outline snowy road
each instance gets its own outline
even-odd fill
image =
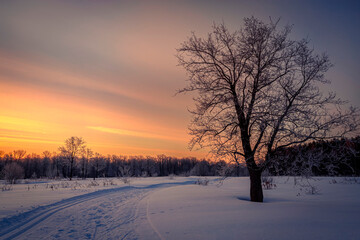
[[[153,238],[157,236],[156,230],[151,228],[151,222],[148,222],[146,204],[142,204],[150,194],[158,189],[170,187],[176,185],[183,185],[195,183],[193,181],[179,182],[164,183],[141,187],[128,186],[98,191],[63,200],[53,204],[36,208],[30,211],[8,218],[1,220],[0,225],[0,239],[138,239],[141,235]]]

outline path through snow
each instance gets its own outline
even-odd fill
[[[143,187],[137,187],[129,186],[103,190],[98,191],[70,198],[45,206],[36,208],[30,211],[8,218],[1,220],[0,225],[0,239],[138,239],[140,235],[153,238],[158,236],[147,220],[146,197],[159,188],[164,188],[176,185],[194,184],[194,180],[185,182],[176,182],[156,184]]]

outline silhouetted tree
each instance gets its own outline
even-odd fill
[[[0,158],[3,158],[4,154],[5,156],[5,151],[0,150]]]
[[[85,149],[85,142],[83,138],[79,137],[71,137],[65,140],[65,145],[58,148],[63,156],[67,158],[69,165],[70,169],[69,177],[71,182],[73,175],[73,168],[75,160],[84,153]]]
[[[195,158],[178,158],[162,155],[157,157],[143,156],[130,156],[132,157],[114,155],[106,157],[100,154],[96,154],[95,159],[91,158],[84,172],[82,159],[84,155],[79,155],[80,159],[79,164],[73,164],[73,176],[92,177],[126,177],[140,176],[144,177],[153,176],[167,176],[172,174],[186,176],[192,175],[211,176],[249,176],[248,172],[245,166],[221,160],[216,161],[204,160],[199,160]],[[317,141],[276,149],[271,163],[267,168],[271,174],[275,175],[310,176],[345,176],[360,175],[360,137],[353,138],[335,139],[323,141]],[[20,160],[15,159],[12,153],[3,154],[0,158],[0,177],[6,177],[2,174],[5,165],[16,163],[24,170],[22,177],[26,178],[61,177],[70,177],[69,158],[61,154],[45,152],[41,156],[37,154],[29,154],[24,158]]]
[[[17,160],[19,160],[25,157],[26,153],[26,151],[24,150],[19,149],[21,150],[14,150],[13,153],[13,157]]]
[[[90,148],[86,148],[81,159],[81,174],[83,179],[85,179],[87,175],[88,165],[89,162],[94,154],[92,150]]]
[[[332,65],[325,54],[317,55],[308,45],[308,40],[304,39],[299,41],[289,40],[291,26],[286,26],[280,30],[277,22],[264,23],[258,19],[253,17],[244,19],[244,27],[238,31],[230,32],[224,24],[214,26],[212,31],[207,38],[198,37],[194,34],[178,48],[178,55],[179,65],[185,68],[189,76],[189,85],[178,93],[197,92],[199,96],[194,98],[196,104],[194,109],[190,111],[193,116],[189,129],[192,136],[190,146],[209,147],[214,154],[231,158],[235,156],[241,158],[245,163],[248,169],[250,177],[250,201],[263,202],[261,179],[261,173],[272,160],[272,155],[276,149],[313,140],[326,139],[342,136],[357,129],[359,123],[357,119],[358,109],[352,108],[342,112],[339,107],[345,104],[332,93],[324,96],[319,89],[318,85],[330,83],[323,76]]]
[[[360,153],[360,137],[349,139],[335,139],[327,141],[319,141],[278,149],[275,152],[272,163],[269,167],[270,172],[275,175],[291,175],[296,176],[300,175],[311,176],[320,176],[359,175]]]
[[[93,178],[94,180],[99,177],[99,173],[104,170],[106,165],[105,158],[105,157],[98,153],[95,153],[93,158],[91,158],[90,162],[92,170]]]

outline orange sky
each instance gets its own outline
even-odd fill
[[[192,104],[191,96],[187,95],[174,96],[176,90],[185,86],[186,75],[183,69],[177,68],[176,49],[194,31],[201,36],[210,31],[212,23],[224,21],[231,29],[235,29],[244,17],[252,15],[259,17],[282,16],[285,22],[294,23],[298,30],[294,35],[306,36],[310,34],[315,43],[320,43],[320,51],[328,50],[330,57],[334,56],[337,67],[330,72],[335,87],[341,96],[356,103],[360,102],[358,93],[359,82],[352,79],[360,74],[351,61],[359,49],[358,44],[359,34],[354,32],[355,28],[348,29],[330,22],[321,29],[334,27],[326,32],[319,33],[315,23],[311,29],[307,21],[321,22],[329,11],[335,16],[341,7],[327,8],[316,6],[304,16],[296,14],[299,8],[309,9],[310,1],[299,6],[282,3],[270,4],[266,1],[253,3],[253,1],[182,1],[175,2],[165,1],[95,1],[83,2],[61,1],[8,1],[1,4],[0,13],[0,149],[7,152],[17,149],[24,149],[28,152],[41,153],[46,150],[56,151],[66,138],[73,136],[81,136],[94,151],[104,154],[143,155],[165,154],[178,157],[187,156],[207,157],[207,150],[190,152],[186,147],[190,138],[187,134],[187,127],[190,121],[190,115],[187,110]],[[347,19],[336,17],[336,21],[350,21],[353,15],[349,14],[340,15]],[[346,42],[339,50],[338,38]],[[358,21],[351,21],[356,27]],[[314,11],[321,8],[323,12]]]
[[[66,138],[70,136],[83,136],[90,147],[96,151],[104,154],[145,155],[165,154],[179,156],[191,155],[204,156],[204,152],[196,152],[190,153],[187,149],[188,138],[186,128],[188,117],[185,106],[182,111],[182,115],[172,110],[172,106],[187,100],[184,96],[177,99],[172,96],[175,92],[169,93],[165,102],[158,96],[154,96],[121,90],[120,86],[113,86],[103,85],[101,80],[94,78],[90,78],[73,73],[66,70],[23,60],[1,53],[0,64],[3,73],[0,77],[0,107],[2,111],[0,115],[1,134],[0,139],[0,147],[6,151],[10,151],[14,149],[25,149],[29,152],[40,153],[45,150],[56,151]],[[22,82],[19,78],[28,80]],[[100,95],[99,99],[94,97]]]

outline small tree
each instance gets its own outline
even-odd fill
[[[2,171],[2,174],[5,180],[11,184],[15,184],[17,180],[23,178],[24,176],[24,169],[19,164],[15,162],[12,162],[5,165]]]
[[[85,142],[83,138],[79,137],[71,137],[65,140],[65,145],[60,147],[59,146],[59,150],[64,157],[66,157],[68,161],[70,169],[69,179],[72,180],[73,174],[73,168],[75,161],[80,155],[84,153],[85,149]]]
[[[354,108],[344,111],[339,107],[346,103],[337,98],[334,93],[322,94],[318,85],[330,83],[324,76],[328,69],[332,66],[326,54],[317,55],[308,45],[308,40],[304,39],[299,41],[289,40],[291,26],[286,26],[280,30],[277,22],[265,23],[253,17],[244,19],[244,28],[231,33],[224,24],[213,26],[213,32],[206,38],[201,38],[193,34],[178,50],[179,65],[185,68],[189,76],[189,85],[178,93],[197,92],[199,96],[194,98],[196,104],[194,109],[190,111],[193,116],[189,129],[192,136],[190,147],[209,147],[214,154],[233,159],[240,159],[246,164],[250,177],[250,195],[251,201],[263,202],[263,195],[261,181],[261,173],[272,160],[275,149],[281,148],[314,140],[327,139],[342,136],[357,129],[359,124],[357,120],[358,110]]]

